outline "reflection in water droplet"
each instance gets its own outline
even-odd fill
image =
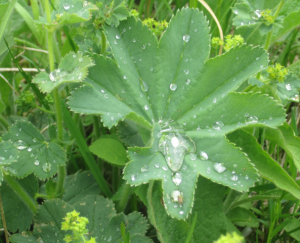
[[[79,62],[83,62],[83,58],[81,58],[83,57],[79,58]]]
[[[141,166],[141,172],[147,172],[149,169],[150,168],[146,165],[145,164],[142,168]]]
[[[206,161],[204,160],[208,160],[208,155],[204,152],[202,151],[199,153],[200,159]]]
[[[40,161],[39,163],[39,160],[35,160],[34,164],[37,165],[39,165]]]
[[[135,175],[131,175],[131,181],[135,181],[136,180],[136,176]]]
[[[149,109],[148,105],[146,105],[144,106],[145,110],[148,110]]]
[[[131,40],[135,43],[136,41],[136,39]]]
[[[170,85],[170,89],[173,91],[175,91],[177,88],[177,84],[174,84],[174,83]]]
[[[196,161],[197,155],[194,153],[190,153],[190,157],[189,155],[190,160],[194,161],[195,159]]]
[[[223,173],[226,169],[226,167],[221,164],[223,163],[215,163],[214,166],[214,170],[218,173]]]
[[[179,214],[182,215],[184,214],[184,211],[180,211]]]
[[[178,172],[174,172],[172,175],[172,180],[176,186],[179,186],[182,181],[182,174]]]
[[[190,36],[186,34],[186,35],[183,36],[183,40],[186,42],[189,42],[190,38]]]
[[[120,39],[121,37],[118,33],[116,36],[116,39]]]
[[[221,131],[221,128],[224,127],[224,123],[221,121],[217,121],[213,124],[212,128],[213,126],[213,130],[214,129],[218,131]]]
[[[148,85],[145,81],[141,80],[140,81],[140,87],[143,92],[147,92],[148,90]]]
[[[189,70],[184,70],[184,72],[186,75],[189,74]]]
[[[292,90],[291,84],[286,84],[285,86],[286,90],[290,91],[291,90]]]
[[[247,174],[245,177],[245,180],[248,180],[249,178],[249,176]]]
[[[104,96],[105,98],[109,98],[108,94],[105,94]]]
[[[213,100],[213,103],[216,103],[217,101],[217,99],[215,97]]]
[[[160,167],[159,163],[156,163],[155,166],[155,168],[159,168]]]
[[[64,9],[67,10],[71,7],[70,6],[68,3],[64,3],[63,6]]]
[[[177,190],[173,190],[171,193],[171,201],[174,202],[178,202],[180,200],[179,197],[182,198],[183,198],[183,193],[181,191]]]
[[[48,163],[45,163],[42,167],[43,171],[45,172],[49,172],[51,169],[52,165],[51,164],[47,162]]]
[[[230,179],[232,180],[230,181],[237,181],[238,179],[238,175],[234,174],[233,174]]]
[[[190,84],[190,79],[187,79],[185,83],[188,85]]]

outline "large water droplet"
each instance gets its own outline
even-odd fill
[[[181,191],[177,190],[173,190],[171,193],[171,198],[172,202],[179,202],[179,199],[180,201],[183,197],[183,193]]]
[[[190,157],[189,155],[190,160],[194,161],[195,159],[196,161],[197,155],[194,153],[190,153]]]
[[[237,181],[238,179],[238,175],[234,174],[233,174],[230,179],[232,180],[230,181]]]
[[[61,71],[60,69],[57,69],[53,71],[49,74],[49,77],[52,82],[56,82],[59,75],[60,75]]]
[[[63,6],[64,9],[67,10],[71,7],[70,6],[68,3],[64,3]]]
[[[29,152],[33,151],[32,150],[32,148],[30,147],[26,150]]]
[[[175,91],[177,88],[177,84],[174,84],[174,83],[170,85],[170,89],[173,91]]]
[[[28,147],[27,146],[27,145],[24,141],[20,140],[18,140],[14,142],[14,144],[17,148],[19,150],[23,150]]]
[[[109,238],[108,237],[107,242],[111,242],[112,238],[110,235]]]
[[[286,90],[290,91],[291,90],[292,90],[291,84],[286,84],[285,86]]]
[[[118,33],[116,36],[116,39],[120,39],[121,37]]]
[[[245,180],[248,180],[249,178],[249,176],[247,174],[245,177]]]
[[[254,124],[258,122],[258,118],[255,116],[248,116],[250,117],[246,117],[246,124]]]
[[[177,137],[175,135],[171,140],[172,145],[174,148],[178,147],[179,143],[179,141]]]
[[[42,167],[43,171],[45,172],[49,172],[51,169],[52,165],[51,164],[47,162],[48,163],[45,163]]]
[[[145,165],[141,168],[141,172],[147,172],[149,169],[150,168],[146,165]]]
[[[188,85],[190,84],[190,79],[187,79],[185,83]]]
[[[182,174],[178,172],[174,172],[172,175],[172,180],[176,186],[179,186],[182,181]]]
[[[212,128],[213,126],[213,130],[214,129],[218,131],[221,131],[221,128],[224,127],[224,123],[221,121],[217,121],[213,124]]]
[[[136,180],[136,176],[135,175],[131,175],[131,181],[135,181]]]
[[[155,163],[154,167],[155,165],[155,168],[159,168],[160,167],[159,163]]]
[[[184,72],[186,75],[189,74],[189,70],[184,70]]]
[[[226,169],[227,168],[220,163],[215,163],[214,166],[214,170],[218,173],[223,173]]]
[[[39,165],[40,161],[39,163],[39,160],[35,160],[34,164],[37,165]]]
[[[206,153],[203,151],[202,151],[199,153],[200,159],[206,161],[204,160],[208,160],[208,156],[207,153]]]
[[[143,92],[147,92],[148,90],[148,85],[145,81],[141,80],[140,81],[140,87]]]
[[[190,36],[186,34],[186,35],[183,36],[183,40],[186,42],[189,42],[190,38]]]
[[[144,106],[145,110],[148,110],[149,109],[148,105],[146,105]]]

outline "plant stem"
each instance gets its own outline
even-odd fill
[[[7,131],[8,131],[9,127],[9,125],[5,118],[1,115],[0,116],[0,122]]]
[[[273,31],[273,28],[268,34],[264,49],[267,50],[268,50],[268,49],[270,45],[271,40]],[[282,0],[279,4],[279,5],[274,15],[274,19],[276,19],[279,14],[284,3],[284,1]]]
[[[55,114],[55,112],[50,111],[43,108],[39,106],[34,106],[37,108],[46,113],[51,114]]]
[[[2,202],[1,193],[0,194],[0,204],[1,212],[2,222],[5,234],[6,243],[9,243],[8,233],[6,223],[4,211]]]
[[[31,210],[33,214],[35,213],[37,209],[37,205],[17,181],[12,177],[10,175],[4,174],[4,178],[6,182],[16,193],[19,197],[28,207]]]
[[[125,208],[128,201],[128,197],[129,199],[131,189],[129,184],[126,184],[122,193],[122,197],[117,207],[117,211],[118,213],[123,212],[123,211]]]
[[[93,116],[93,124],[94,122],[93,126],[95,131],[95,136],[96,140],[101,136],[100,132],[100,128],[99,124],[100,124],[99,120],[97,116]]]
[[[191,241],[193,234],[194,229],[196,224],[197,218],[197,212],[196,212],[193,218],[192,223],[187,236],[185,243],[189,243]]]
[[[119,168],[115,166],[112,166],[112,188],[113,192],[116,192],[118,190],[119,182]]]

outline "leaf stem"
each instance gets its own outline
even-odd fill
[[[271,40],[273,31],[273,28],[268,34],[264,49],[267,50],[268,50],[268,49],[270,45]],[[282,0],[279,4],[277,9],[274,15],[274,19],[276,19],[279,14],[284,3],[284,0]]]
[[[21,185],[12,177],[10,175],[4,174],[4,178],[6,182],[16,193],[19,197],[27,206],[32,212],[33,214],[35,213],[37,209],[37,205],[36,204],[32,199],[27,193]]]
[[[218,27],[220,35],[220,38],[223,42],[224,40],[222,28],[216,16],[208,4],[203,0],[198,0],[207,10],[211,15],[214,19]],[[223,46],[220,46],[219,55],[221,55],[222,54]]]
[[[6,243],[9,243],[8,233],[6,223],[4,211],[2,202],[1,193],[0,194],[0,204],[1,212],[2,222],[5,234]]]
[[[7,131],[8,131],[9,127],[9,125],[5,118],[1,115],[0,116],[0,122]]]
[[[131,189],[129,184],[126,184],[122,193],[122,196],[117,207],[117,211],[118,213],[123,212],[125,208],[129,198]]]
[[[197,218],[197,212],[196,212],[193,218],[191,226],[188,233],[187,237],[185,241],[185,243],[189,243],[191,241],[193,234],[194,229],[196,224]]]

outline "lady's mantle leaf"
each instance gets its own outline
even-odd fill
[[[55,6],[56,10],[54,10],[51,14],[51,23],[48,23],[46,19],[42,17],[39,17],[39,21],[36,21],[37,24],[42,25],[48,28],[54,29],[67,24],[71,24],[83,22],[88,21],[91,17],[91,11],[94,11],[99,9],[94,5],[86,1],[78,0],[65,0],[63,1],[56,1],[57,4]]]
[[[300,80],[297,76],[293,75],[288,75],[284,81],[284,83],[278,83],[277,86],[278,94],[284,104],[288,101],[300,102],[299,101],[299,94],[300,84]]]
[[[106,27],[106,33],[116,61],[100,56],[94,56],[96,66],[91,68],[86,82],[90,84],[75,91],[69,102],[70,108],[77,112],[91,114],[101,114],[105,125],[111,127],[126,116],[133,113],[145,119],[153,128],[153,141],[143,148],[129,148],[130,161],[124,171],[124,178],[132,185],[138,185],[154,180],[162,180],[165,206],[169,215],[182,219],[186,218],[192,207],[196,180],[199,174],[218,183],[226,185],[239,191],[245,191],[254,184],[258,177],[256,170],[244,153],[227,141],[224,135],[241,127],[263,125],[272,127],[282,124],[285,119],[285,110],[270,97],[256,93],[238,93],[234,92],[244,81],[266,67],[268,63],[267,53],[262,48],[253,48],[245,45],[232,49],[226,53],[213,59],[207,60],[209,56],[209,29],[202,13],[192,9],[183,9],[172,19],[168,28],[158,43],[154,35],[144,26],[133,18],[124,21],[117,27]]]
[[[73,206],[70,205],[59,199],[55,200],[47,200],[44,204],[40,206],[35,216],[35,222],[32,239],[33,238],[39,242],[49,243],[58,242],[64,242],[63,237],[71,232],[61,230],[61,224],[67,213],[75,210],[80,213],[80,217],[84,217],[88,218],[89,222],[86,227],[89,233],[87,238],[96,237],[97,243],[116,242],[122,239],[120,227],[122,221],[126,226],[126,230],[130,233],[132,243],[148,243],[152,242],[150,239],[144,236],[148,227],[146,219],[140,213],[132,213],[127,216],[122,213],[120,214],[116,214],[113,203],[108,199],[98,196],[87,196]],[[19,242],[26,242],[27,236],[23,234],[22,235],[14,234],[10,239],[12,243]]]
[[[76,82],[80,82],[85,79],[88,73],[88,67],[93,66],[91,58],[85,56],[81,53],[74,54],[76,53],[71,52],[64,57],[60,63],[58,69],[56,69],[49,74],[45,72],[40,73],[33,79],[33,83],[38,84],[41,91],[49,93],[55,88],[62,84],[67,83]]]
[[[6,166],[17,161],[18,156],[19,156],[17,148],[13,147],[11,142],[7,141],[0,143],[0,186],[3,179],[3,173],[10,173],[14,174],[10,167],[8,167]]]
[[[64,150],[58,145],[53,143],[49,143],[45,141],[41,133],[30,123],[23,121],[18,121],[13,125],[11,126],[9,132],[3,136],[3,140],[8,140],[12,141],[14,146],[16,146],[19,151],[19,156],[16,163],[13,163],[9,166],[11,173],[14,172],[14,175],[18,177],[23,177],[33,172],[38,178],[44,180],[53,176],[58,170],[59,166],[65,165],[66,157]]]

